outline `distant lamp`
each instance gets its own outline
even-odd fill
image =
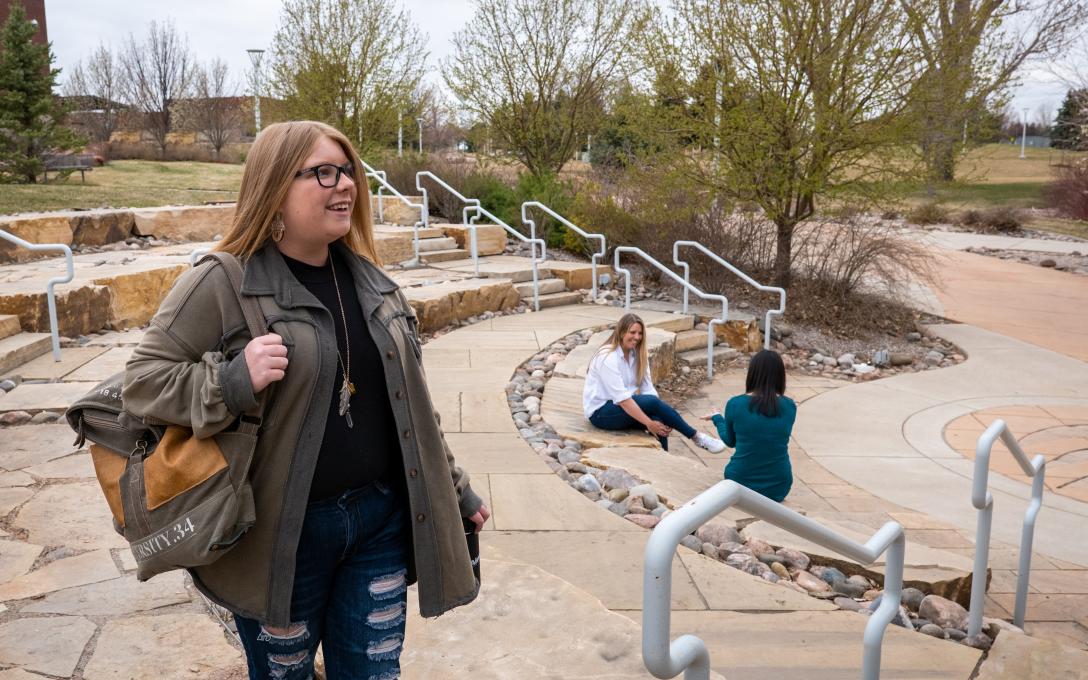
[[[254,118],[255,116],[255,133],[260,132],[261,128],[260,95],[260,66],[264,50],[262,49],[247,49],[253,68]]]

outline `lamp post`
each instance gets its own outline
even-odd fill
[[[403,147],[403,120],[399,118],[398,125],[398,157],[402,157],[403,153],[402,151]]]
[[[254,117],[255,121],[255,134],[260,132],[261,128],[260,99],[259,89],[260,81],[260,65],[264,50],[262,49],[247,49],[253,68]]]
[[[1029,109],[1026,107],[1023,108],[1022,125],[1022,135],[1021,150],[1019,158],[1024,160],[1026,157],[1025,153],[1026,143],[1026,122]]]
[[[417,117],[418,133],[418,152],[422,155],[422,131],[423,117]]]

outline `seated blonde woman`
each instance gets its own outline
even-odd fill
[[[715,454],[725,449],[725,443],[696,430],[682,419],[673,407],[660,399],[651,381],[645,337],[645,325],[639,316],[626,313],[619,321],[610,339],[604,343],[590,362],[583,392],[583,407],[586,418],[596,427],[607,430],[619,430],[643,428],[658,438],[663,448],[668,451],[668,436],[675,429],[702,448]]]

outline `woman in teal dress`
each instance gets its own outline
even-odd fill
[[[749,366],[745,385],[746,393],[733,397],[725,404],[724,414],[714,414],[706,418],[714,423],[723,442],[735,450],[724,471],[724,477],[751,489],[777,502],[784,500],[792,485],[792,469],[788,453],[788,443],[796,416],[796,404],[783,394],[785,390],[785,369],[780,354],[770,350],[763,350],[754,356]]]

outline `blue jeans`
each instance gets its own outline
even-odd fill
[[[319,642],[322,646],[328,680],[367,679],[391,680],[399,677],[406,616],[406,580],[410,530],[405,502],[399,493],[380,481],[333,498],[315,502],[308,505],[297,553],[290,626],[275,629],[235,614],[238,631],[245,649],[250,680],[302,680],[312,678],[314,658]]]
[[[695,436],[696,430],[685,422],[676,410],[657,396],[636,394],[632,398],[643,412],[650,418],[678,431],[686,437],[691,438]],[[589,419],[591,424],[598,428],[608,430],[620,430],[644,427],[643,425],[629,415],[620,407],[610,400],[594,412]],[[668,452],[668,441],[666,437],[658,437],[663,449]]]

